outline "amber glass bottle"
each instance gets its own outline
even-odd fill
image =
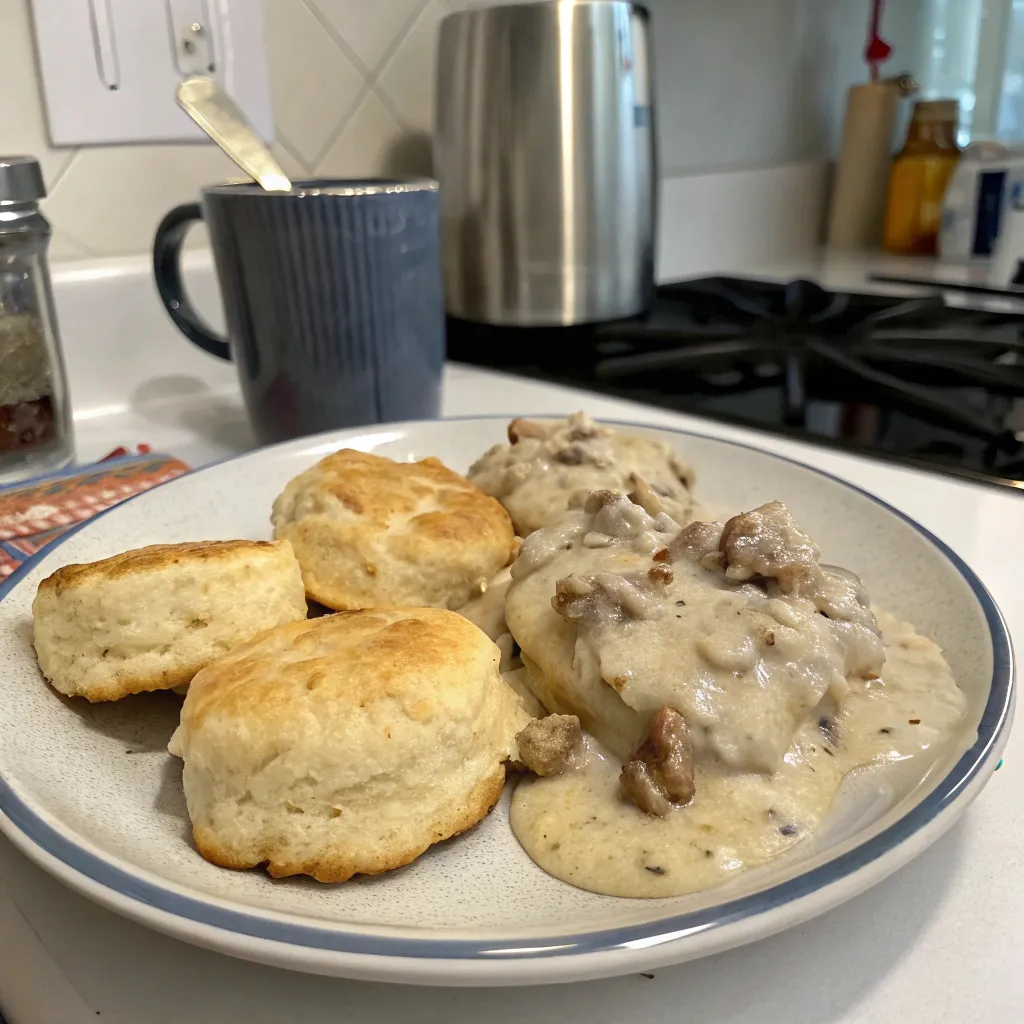
[[[890,170],[884,233],[884,246],[887,252],[901,254],[935,255],[941,219],[941,205],[946,188],[960,157],[956,137],[960,104],[954,100],[918,101],[914,107],[904,146],[895,159]]]

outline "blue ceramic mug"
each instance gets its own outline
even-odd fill
[[[236,362],[247,407],[259,442],[268,443],[342,427],[406,419],[433,418],[439,414],[444,353],[444,311],[440,260],[437,181],[368,179],[355,181],[296,181],[291,192],[265,192],[256,184],[223,184],[204,189],[201,204],[187,204],[171,210],[159,225],[154,242],[154,269],[158,291],[171,318],[187,338],[211,354]],[[191,307],[181,280],[180,251],[189,225],[202,217],[207,224],[225,310],[228,339],[217,337]]]

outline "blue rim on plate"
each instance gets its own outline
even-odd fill
[[[976,741],[929,795],[884,831],[835,859],[767,889],[711,907],[646,923],[541,939],[534,937],[511,941],[457,940],[429,937],[409,939],[298,924],[224,908],[167,890],[118,868],[72,843],[33,812],[0,776],[0,811],[25,838],[78,874],[116,894],[180,919],[253,939],[338,953],[418,959],[464,960],[489,962],[573,956],[626,949],[640,941],[648,948],[744,920],[787,904],[848,876],[892,850],[946,810],[985,767],[1010,718],[1013,705],[1014,667],[1012,647],[1005,620],[987,589],[970,567],[944,542],[907,515],[871,493],[836,476],[796,460],[743,443],[659,425],[606,419],[602,421],[619,426],[647,429],[727,444],[796,465],[866,497],[909,525],[945,555],[972,590],[984,612],[993,649],[993,671],[989,696],[979,725]],[[24,563],[16,577],[0,583],[0,601],[19,585],[24,574],[84,526],[128,503],[123,502],[78,525]],[[194,470],[190,477],[247,456],[248,452]],[[449,417],[448,422],[508,418],[504,416]],[[172,480],[143,493],[149,494],[176,481]],[[299,440],[315,444],[315,437]]]

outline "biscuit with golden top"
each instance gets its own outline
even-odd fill
[[[196,846],[205,858],[224,867],[242,869],[264,864],[274,878],[304,873],[324,882],[342,882],[356,874],[377,874],[411,862],[433,844],[464,831],[484,817],[500,797],[516,734],[530,720],[519,700],[498,674],[498,649],[476,626],[455,613],[438,609],[391,609],[340,613],[277,628],[210,665],[193,680],[169,751],[184,759],[183,783]]]
[[[292,480],[274,503],[272,517],[275,536],[291,541],[301,566],[308,596],[334,610],[411,606],[457,608],[482,592],[489,580],[515,557],[516,541],[509,516],[498,501],[486,495],[434,458],[402,464],[380,456],[347,449],[332,454]]]
[[[95,701],[115,700],[133,693],[181,687],[211,661],[264,630],[306,617],[306,605],[300,570],[289,543],[233,540],[156,545],[128,551],[96,562],[66,565],[41,582],[33,604],[34,643],[41,671],[59,692]]]

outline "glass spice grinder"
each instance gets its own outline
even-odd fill
[[[47,258],[52,229],[37,205],[46,194],[39,163],[31,157],[0,157],[0,485],[44,475],[65,467],[74,458],[70,404],[54,309]]]

